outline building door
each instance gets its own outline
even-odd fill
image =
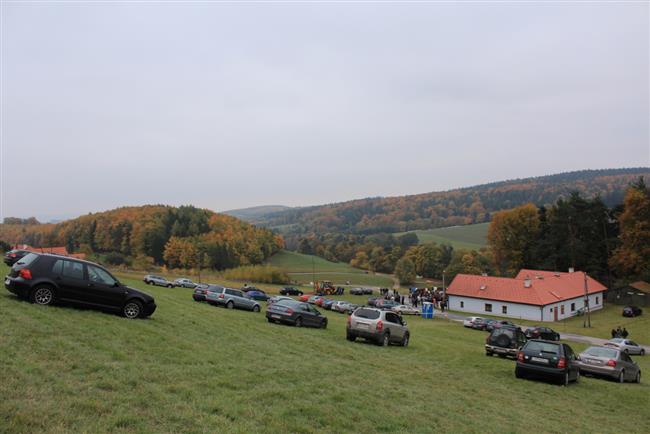
[[[554,314],[554,321],[558,321],[558,310],[556,306],[553,310]]]

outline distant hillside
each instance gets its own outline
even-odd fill
[[[125,207],[103,212],[93,213],[56,224],[0,224],[0,239],[10,244],[23,243],[37,247],[50,246],[66,246],[67,251],[103,254],[110,254],[119,261],[137,257],[158,264],[165,264],[172,267],[193,268],[200,258],[202,267],[220,269],[250,264],[259,264],[283,247],[283,240],[267,229],[257,227],[233,217],[190,206],[173,207],[162,205],[148,205],[136,207]]]
[[[477,223],[489,222],[493,212],[514,207],[531,202],[537,205],[548,205],[556,202],[558,198],[568,196],[571,192],[576,191],[587,197],[599,196],[609,206],[621,203],[627,186],[641,175],[650,179],[650,168],[640,168],[592,170],[571,172],[539,177],[505,181],[446,191],[396,197],[370,198],[326,205],[292,209],[268,214],[259,219],[257,223],[280,231],[286,235],[298,236],[309,233],[321,234],[330,233],[342,233],[363,234],[403,232]]]
[[[267,206],[259,206],[247,208],[232,210],[224,211],[223,214],[229,215],[240,219],[249,222],[253,223],[258,220],[269,214],[290,210],[293,208],[281,205],[269,205]]]
[[[448,244],[457,249],[461,249],[478,250],[487,245],[487,235],[489,223],[479,223],[470,225],[456,226],[425,230],[419,230],[413,231],[417,236],[420,244],[425,244],[434,242],[438,244]],[[395,236],[403,235],[405,233],[396,233]]]

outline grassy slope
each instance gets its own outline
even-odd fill
[[[489,223],[483,223],[470,225],[442,228],[427,230],[420,230],[414,231],[417,235],[421,244],[434,242],[440,244],[450,244],[456,249],[473,249],[477,250],[486,245],[486,239]],[[401,235],[405,233],[394,234]]]
[[[318,280],[328,280],[338,284],[342,284],[349,280],[352,285],[362,285],[373,286],[392,287],[393,283],[389,277],[379,275],[367,274],[362,270],[352,267],[348,264],[331,262],[319,257],[288,251],[281,251],[270,258],[268,263],[272,265],[283,269],[287,271],[291,279],[304,283],[310,282],[314,277]],[[311,275],[314,270],[316,275]]]
[[[66,307],[43,308],[23,302],[5,292],[0,294],[0,346],[3,370],[0,386],[0,427],[7,432],[345,432],[513,432],[650,432],[647,410],[650,382],[622,385],[598,379],[582,378],[580,384],[567,388],[514,378],[512,361],[483,356],[484,334],[441,320],[409,319],[413,346],[382,348],[362,343],[349,343],[344,339],[345,316],[327,312],[331,326],[326,330],[304,329],[268,324],[262,314],[228,310],[190,301],[190,290],[146,287],[160,307],[151,319],[131,321],[109,314]],[[650,372],[650,356],[639,360],[645,372]],[[144,286],[135,279],[128,284]]]

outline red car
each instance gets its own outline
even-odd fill
[[[310,297],[310,295],[302,295],[298,297],[298,300],[302,302],[307,302]]]
[[[317,298],[314,303],[315,304],[320,307],[322,307],[323,303],[326,299],[323,297],[319,297],[321,298]]]

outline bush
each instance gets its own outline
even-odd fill
[[[279,284],[286,284],[291,282],[286,272],[279,268],[268,265],[253,265],[251,266],[243,266],[226,270],[222,274],[224,279],[238,281],[253,282]]]
[[[122,265],[126,263],[127,261],[124,255],[118,252],[111,252],[107,254],[106,254],[104,258],[104,262],[109,265]]]

